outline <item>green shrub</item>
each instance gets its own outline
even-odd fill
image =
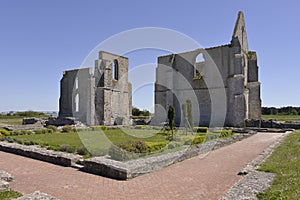
[[[0,141],[5,141],[6,140],[4,136],[2,136],[4,135],[0,136]]]
[[[76,149],[74,146],[69,146],[68,148],[67,146],[66,152],[71,153],[75,153]]]
[[[4,137],[3,136],[1,132],[0,134],[0,138]]]
[[[68,133],[73,131],[73,127],[69,125],[66,125],[62,127],[62,132],[64,133]]]
[[[47,128],[46,130],[46,134],[47,133],[51,134],[54,133],[53,129],[51,129]]]
[[[165,147],[166,147],[167,143],[165,142],[146,142],[146,144],[148,147],[150,152],[153,152],[161,149]]]
[[[204,142],[206,138],[206,136],[198,135],[196,136],[195,136],[192,142],[193,145],[200,144]]]
[[[6,136],[4,137],[7,142],[12,143],[14,142],[14,139],[13,138],[9,136]]]
[[[177,142],[172,142],[168,144],[168,149],[173,149],[177,147],[181,146],[181,144]]]
[[[213,133],[218,133],[219,134],[219,138],[229,137],[233,135],[232,130],[215,130],[217,131],[213,131]]]
[[[126,143],[119,144],[118,147],[119,147],[127,151],[137,153],[145,153],[149,152],[149,149],[145,142],[146,141],[141,140],[139,141],[130,141]]]
[[[70,146],[69,144],[61,144],[63,145],[59,145],[59,151],[61,151],[66,152],[67,150]]]
[[[58,146],[49,146],[48,145],[47,150],[60,151],[60,147]]]
[[[19,144],[24,144],[23,141],[23,140],[16,138],[15,137],[15,142]]]
[[[74,146],[70,146],[69,144],[63,144],[59,146],[59,151],[67,152],[70,153],[74,153],[76,149]]]
[[[13,136],[21,135],[20,134],[21,131],[15,130],[14,130],[11,132],[12,137]]]
[[[92,130],[95,131],[103,131],[107,130],[107,127],[105,126],[91,126]]]
[[[88,155],[89,153],[87,149],[83,146],[79,146],[76,150],[76,152],[80,155]]]
[[[122,161],[138,158],[138,155],[127,151],[117,146],[112,145],[109,149],[108,151],[108,155],[113,159],[118,161]]]
[[[217,139],[219,137],[219,133],[208,133],[206,136],[206,141],[209,141]]]
[[[208,127],[194,127],[193,130],[198,133],[207,133],[208,131]]]
[[[191,139],[188,139],[184,140],[184,145],[191,145],[193,140]]]
[[[37,134],[44,134],[48,133],[50,129],[49,130],[47,129],[37,129],[39,130],[35,130],[34,133]],[[52,130],[51,129],[51,131],[52,131]]]
[[[2,129],[0,129],[0,133],[5,136],[10,136],[11,134],[8,130]]]
[[[191,145],[194,138],[194,136],[182,136],[183,144],[186,145]]]
[[[56,126],[50,125],[46,128],[53,130],[51,131],[55,132],[59,131],[58,130]]]
[[[24,142],[23,140],[23,144],[26,145],[32,145],[36,144],[32,141],[25,140]]]

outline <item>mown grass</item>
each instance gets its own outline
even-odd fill
[[[15,117],[11,116],[9,117],[0,117],[0,128],[2,124],[3,125],[21,125],[22,123],[22,119],[24,118],[20,117]]]
[[[10,136],[9,142],[12,138],[16,142],[23,144],[35,144],[46,147],[53,150],[72,152],[79,152],[78,149],[86,148],[87,152],[81,155],[90,156],[95,156],[106,155],[113,144],[114,145],[118,146],[121,144],[127,144],[132,142],[130,141],[140,141],[142,140],[146,142],[159,143],[161,142],[166,143],[165,153],[186,148],[186,146],[193,145],[221,137],[227,137],[227,135],[223,135],[223,133],[202,133],[195,133],[189,132],[187,136],[185,132],[181,130],[176,131],[173,141],[170,141],[170,133],[152,127],[140,127],[138,129],[127,127],[129,128],[115,129],[111,129],[103,131],[99,130],[79,130],[76,132],[70,132],[64,133],[60,132],[41,134],[20,135]]]
[[[275,119],[278,121],[300,121],[300,115],[262,115],[262,117],[264,120]]]
[[[274,152],[265,163],[260,166],[259,170],[269,172],[275,173],[276,175],[271,187],[264,193],[257,194],[259,199],[296,199],[300,199],[300,189],[299,191],[300,185],[300,130],[290,134],[283,142]]]
[[[9,200],[17,198],[22,196],[22,194],[18,192],[11,190],[7,190],[9,191],[1,192],[0,193],[0,200]]]
[[[136,130],[132,129],[128,130],[124,129],[123,131],[120,129],[110,129],[112,130],[100,131],[85,131],[65,133],[60,133],[58,132],[50,134],[38,134],[11,136],[13,138],[25,141],[32,141],[43,146],[48,146],[58,149],[60,145],[67,144],[76,148],[81,146],[85,146],[89,151],[93,155],[103,155],[107,153],[109,148],[112,144],[117,145],[128,141],[143,140],[150,142],[159,142],[166,141],[166,137],[149,130]]]

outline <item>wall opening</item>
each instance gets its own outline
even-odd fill
[[[79,81],[77,76],[75,80],[75,89],[78,89],[79,85]]]
[[[200,55],[199,53],[195,60],[194,69],[194,79],[200,79],[202,76],[202,74],[201,74],[203,70],[205,61],[203,54],[204,53],[200,53]]]
[[[75,112],[79,112],[79,94],[76,94],[75,99]]]
[[[118,60],[116,59],[114,59],[112,63],[112,78],[116,80],[120,79],[119,78],[119,69]]]

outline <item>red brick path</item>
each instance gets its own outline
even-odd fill
[[[62,200],[88,199],[218,199],[235,183],[242,178],[236,174],[248,163],[256,157],[271,144],[282,134],[276,133],[260,133],[244,140],[211,152],[203,158],[198,156],[157,171],[133,179],[128,181],[118,181],[82,172],[72,168],[63,167],[0,151],[0,169],[4,170],[10,173],[15,177],[15,181],[11,185],[13,189],[26,194],[31,193],[38,190],[56,197]]]

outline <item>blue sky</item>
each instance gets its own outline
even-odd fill
[[[298,80],[300,73],[298,58],[299,58],[300,37],[300,2],[296,0],[279,1],[275,0],[244,0],[201,0],[179,1],[171,0],[133,1],[90,1],[52,0],[47,1],[33,0],[20,1],[12,0],[0,0],[0,69],[1,74],[0,83],[0,111],[21,110],[58,110],[59,90],[59,82],[62,76],[62,71],[67,69],[78,68],[91,50],[100,43],[111,36],[130,29],[146,27],[159,27],[171,29],[178,31],[194,39],[204,47],[210,47],[229,43],[238,11],[242,10],[245,16],[248,40],[250,49],[258,52],[262,99],[263,106],[300,106],[300,96]],[[149,64],[149,71],[148,75],[154,78],[154,70],[158,55],[163,55],[165,52],[146,50],[144,51],[132,52],[127,55],[130,60],[130,69],[140,65]],[[133,104],[141,108],[151,108],[153,103],[153,87],[149,85],[136,91],[133,96]]]

